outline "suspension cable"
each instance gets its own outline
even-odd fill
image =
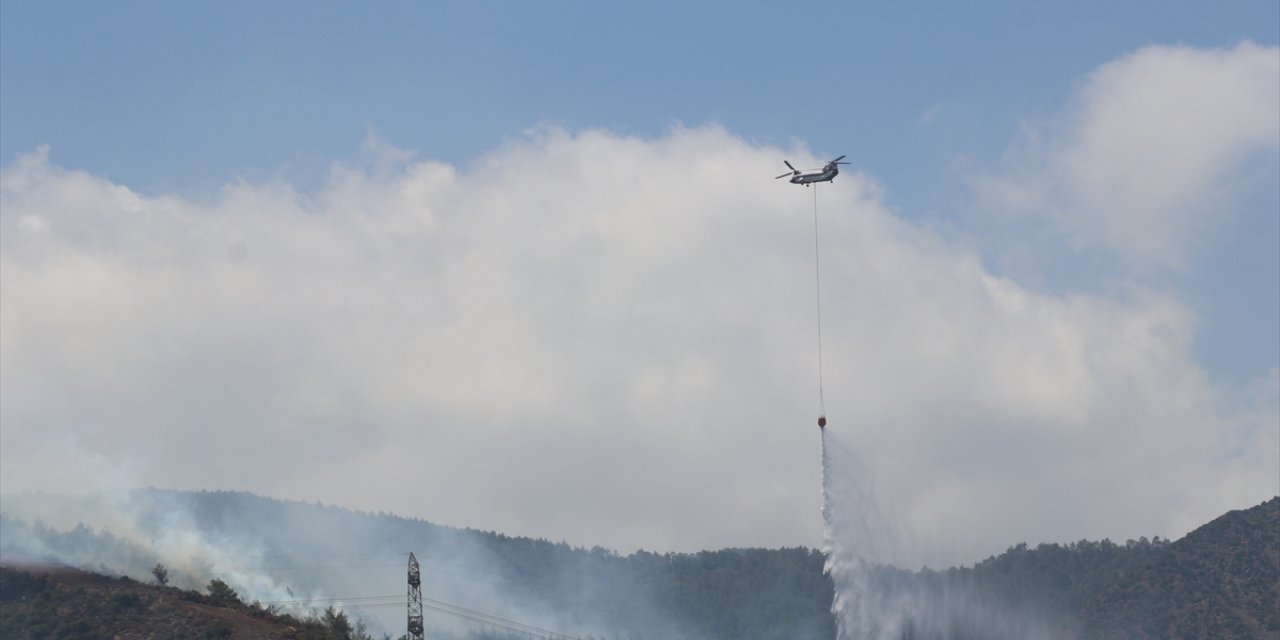
[[[818,183],[812,184],[814,199],[814,220],[815,272],[816,294],[818,376],[820,415],[825,420],[825,403],[823,389],[823,373],[821,309],[820,255],[818,217]]]

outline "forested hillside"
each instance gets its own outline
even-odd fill
[[[1276,498],[1251,509],[1227,513],[1168,546],[1164,552],[1147,558],[1138,566],[1095,590],[1081,612],[1085,634],[1092,639],[1149,639],[1176,637],[1215,638],[1219,639],[1280,638],[1280,498]]]
[[[411,550],[421,559],[427,628],[443,638],[478,638],[504,630],[457,616],[455,606],[580,637],[748,640],[774,638],[829,640],[835,637],[832,582],[823,572],[823,555],[812,549],[731,549],[685,554],[629,553],[446,527],[423,521],[227,492],[176,492],[151,490],[130,494],[128,518],[116,517],[117,527],[27,521],[9,513],[0,514],[0,557],[70,565],[146,583],[157,564],[166,564],[175,586],[200,590],[212,579],[224,580],[244,600],[306,618],[333,604],[347,608],[353,620],[364,620],[373,634],[399,636],[404,630],[405,559]],[[884,567],[877,579],[896,588],[980,594],[980,601],[1043,618],[1058,638],[1277,637],[1280,571],[1280,498],[1250,509],[1228,513],[1174,543],[1163,539],[1018,546],[969,567],[916,573]],[[67,504],[68,513],[94,514],[94,504]],[[6,509],[23,501],[5,498]]]

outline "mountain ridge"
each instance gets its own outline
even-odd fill
[[[244,492],[182,492],[152,489],[134,493],[128,502],[128,531],[85,525],[63,530],[0,513],[0,555],[11,558],[22,552],[144,581],[154,564],[165,562],[177,583],[194,590],[215,576],[233,586],[248,601],[272,602],[327,597],[403,593],[403,554],[412,549],[422,561],[428,597],[574,634],[639,640],[653,638],[745,640],[782,637],[822,640],[836,636],[830,608],[834,592],[830,578],[823,573],[823,555],[814,549],[727,549],[680,554],[639,551],[623,556],[613,551],[440,525],[423,520],[264,497]],[[888,568],[887,579],[919,589],[966,589],[1046,620],[1057,638],[1179,637],[1280,637],[1274,606],[1280,574],[1280,497],[1254,507],[1229,512],[1172,543],[1167,540],[1020,545],[968,567],[914,573]],[[403,613],[367,615],[371,629],[385,633],[403,628]],[[193,556],[175,564],[171,537],[182,539]]]

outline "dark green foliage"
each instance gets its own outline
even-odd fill
[[[166,568],[162,563],[157,563],[152,570],[152,574],[155,579],[157,584],[164,586],[168,584],[169,580],[168,570]]]
[[[1082,541],[1065,545],[1055,544],[1041,544],[1033,549],[1024,544],[1015,545],[999,556],[986,559],[970,569],[949,569],[939,578],[948,581],[975,585],[1011,607],[1072,614],[1081,610],[1087,599],[1100,589],[1168,547],[1170,543],[1157,537],[1152,542],[1143,537],[1140,542],[1130,541],[1122,547],[1106,539],[1100,542]]]
[[[815,550],[798,548],[778,550],[743,549],[661,556],[664,571],[648,571],[654,578],[654,592],[663,607],[697,635],[720,638],[834,637],[834,621],[828,613],[833,592],[830,579],[822,573],[823,556]],[[638,563],[658,561],[659,556],[632,557]]]
[[[823,556],[814,549],[733,549],[692,554],[658,554],[641,551],[625,557],[598,547],[588,550],[546,541],[477,532],[507,567],[512,567],[509,592],[535,610],[566,611],[576,620],[611,630],[611,638],[637,640],[687,636],[748,640],[772,638],[823,639],[834,637],[834,621],[829,611],[833,593],[830,579],[822,573]]]
[[[220,579],[213,579],[209,583],[206,589],[211,600],[216,604],[223,606],[242,604],[239,596],[232,588]]]
[[[345,613],[330,606],[323,613],[319,621],[340,638],[345,640],[351,637],[353,628]]]

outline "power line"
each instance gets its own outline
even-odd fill
[[[575,636],[568,635],[492,614],[429,598],[423,598],[422,607],[435,611],[482,624],[490,625],[517,632],[533,637],[554,640],[581,640]],[[361,609],[399,607],[404,606],[403,597],[397,595],[302,599],[260,602],[261,606],[275,606],[305,608],[340,605],[342,609]]]
[[[552,596],[548,592],[557,588],[554,584],[539,580],[520,579],[500,573],[489,572],[459,563],[454,563],[432,558],[429,562],[432,573],[504,589],[511,589],[535,595],[539,598],[577,607],[584,607],[598,612],[640,620],[645,616],[627,609],[622,601],[599,597],[574,599]],[[403,569],[404,564],[379,564],[296,565],[292,566],[249,566],[220,568],[221,571],[252,571],[305,572],[317,570],[384,569]],[[263,558],[312,558],[401,557],[405,554],[373,553],[358,553],[348,554],[331,553],[327,554],[304,554],[263,556]],[[462,571],[451,571],[440,567],[456,568]]]
[[[532,581],[534,584],[521,584],[512,578],[472,569],[464,565],[440,562],[433,562],[432,573],[445,575],[490,586],[520,591],[537,596],[539,598],[577,607],[583,607],[602,613],[630,617],[634,619],[642,617],[637,613],[623,609],[624,602],[604,598],[576,599],[563,598],[550,595],[545,591],[556,588],[553,584],[543,581]],[[435,568],[437,564],[456,567],[494,578],[490,581],[480,577]]]
[[[576,637],[545,629],[506,618],[462,607],[441,601],[424,598],[423,606],[455,616],[501,627],[506,629],[523,633],[532,637],[545,638],[556,640],[581,640]]]

